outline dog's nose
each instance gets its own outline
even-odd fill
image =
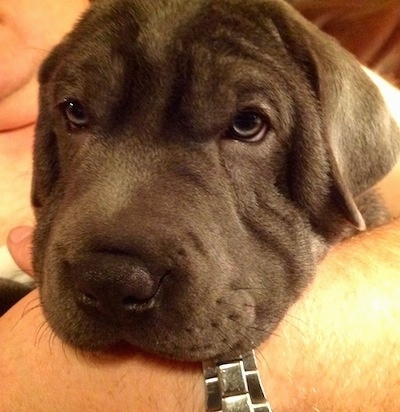
[[[140,261],[128,255],[113,253],[93,253],[82,261],[71,266],[71,272],[74,282],[76,300],[80,306],[94,314],[98,312],[107,315],[124,316],[150,309],[154,303],[154,298],[159,288],[161,276],[150,272]]]

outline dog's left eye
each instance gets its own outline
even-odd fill
[[[80,101],[76,99],[65,99],[62,106],[63,113],[70,126],[74,129],[82,129],[87,126],[89,121],[88,116],[84,107]]]
[[[270,129],[269,122],[261,115],[254,111],[250,110],[246,110],[236,114],[232,122],[228,132],[230,137],[234,139],[249,142],[255,142],[259,141],[263,139]]]

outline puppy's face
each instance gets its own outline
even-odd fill
[[[41,111],[37,128],[33,197],[38,220],[34,249],[34,266],[39,279],[43,308],[53,330],[67,342],[84,348],[99,349],[122,342],[170,357],[193,360],[225,357],[248,350],[267,338],[309,282],[316,266],[319,239],[337,236],[332,227],[323,225],[321,215],[338,222],[338,215],[360,217],[351,209],[333,181],[328,144],[323,137],[322,105],[317,95],[320,91],[314,63],[310,56],[291,52],[294,45],[282,34],[306,24],[278,1],[228,2],[122,0],[95,2],[82,21],[46,61],[41,74]]]

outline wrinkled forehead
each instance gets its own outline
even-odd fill
[[[158,5],[152,8],[142,23],[139,23],[139,31],[136,41],[136,45],[149,60],[157,60],[170,55],[189,51],[193,46],[200,45],[212,52],[218,54],[231,54],[253,56],[264,54],[268,49],[271,54],[282,48],[282,42],[278,31],[274,23],[276,16],[269,3],[264,1],[237,1],[221,0],[219,1],[173,1],[168,3],[168,7],[162,8]]]
[[[172,60],[177,61],[182,54],[188,54],[195,49],[225,57],[234,56],[238,58],[259,60],[269,58],[272,62],[278,54],[284,54],[285,49],[275,23],[277,16],[273,2],[252,0],[244,1],[171,0],[167,1],[130,0],[104,1],[95,2],[84,19],[78,26],[67,42],[72,43],[68,53],[77,55],[65,65],[66,71],[74,72],[77,70],[83,73],[99,69],[97,62],[101,60],[102,66],[113,65],[119,61],[127,60],[134,67],[135,62],[147,68],[164,67]],[[205,57],[192,53],[193,59]]]
[[[279,1],[235,1],[175,0],[164,1],[124,0],[100,1],[91,8],[86,16],[66,41],[67,56],[60,56],[63,62],[57,76],[57,100],[72,95],[109,103],[121,100],[121,96],[126,96],[124,104],[144,111],[163,104],[168,100],[177,106],[187,99],[193,107],[196,103],[207,102],[208,108],[198,107],[193,110],[210,111],[234,106],[239,92],[250,93],[268,87],[270,96],[275,96],[278,101],[283,88],[281,82],[287,70],[288,55],[276,24],[279,19]]]

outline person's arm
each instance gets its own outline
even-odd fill
[[[265,380],[271,394],[271,402],[275,397],[277,406],[283,405],[282,411],[317,411],[347,412],[369,410],[391,412],[400,411],[400,220],[344,242],[332,250],[320,267],[314,283],[309,291],[284,320],[277,334],[281,337],[275,337],[262,348],[270,375]]]
[[[270,401],[275,412],[311,411],[340,412],[372,410],[390,412],[399,412],[400,406],[400,220],[347,241],[333,249],[320,266],[317,277],[304,297],[292,309],[274,335],[257,352],[262,377]],[[96,357],[67,347],[50,330],[41,313],[37,292],[33,292],[9,311],[0,321],[0,410],[17,412],[22,411],[144,411],[204,411],[204,389],[200,365],[167,361],[137,352]],[[18,253],[18,245],[10,244],[19,263],[23,263],[25,254]]]

